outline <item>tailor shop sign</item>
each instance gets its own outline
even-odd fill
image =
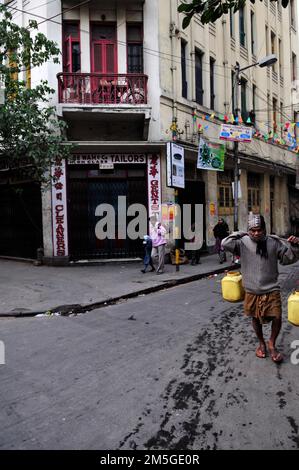
[[[113,169],[115,164],[146,164],[146,154],[76,154],[71,157],[68,162],[71,165],[80,165],[84,164],[88,165],[95,164],[99,165],[100,169]]]

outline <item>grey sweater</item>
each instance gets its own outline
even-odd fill
[[[267,236],[267,244],[268,258],[261,257],[256,251],[257,244],[252,240],[246,232],[234,232],[222,241],[222,245],[225,250],[238,255],[241,257],[241,267],[243,283],[246,292],[260,295],[281,289],[278,282],[278,262],[283,265],[295,263],[299,258],[299,247],[295,247],[287,242],[274,235]]]

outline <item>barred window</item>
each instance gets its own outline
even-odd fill
[[[127,26],[127,69],[128,73],[143,73],[143,29],[141,24],[132,24]]]
[[[218,215],[233,215],[233,205],[232,182],[232,171],[226,171],[224,172],[218,173]]]
[[[249,212],[258,213],[260,212],[260,178],[258,174],[250,173],[249,172],[247,181],[248,187],[248,210]]]

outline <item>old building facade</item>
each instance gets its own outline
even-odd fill
[[[233,230],[233,206],[232,187],[234,163],[233,142],[226,142],[225,168],[222,172],[197,169],[199,138],[218,144],[221,125],[235,115],[235,91],[239,93],[240,117],[254,121],[255,136],[250,143],[239,143],[240,193],[238,219],[239,229],[245,229],[249,210],[264,212],[269,230],[280,235],[294,232],[299,214],[296,174],[298,170],[298,156],[295,152],[299,95],[297,84],[298,62],[298,38],[296,16],[296,2],[291,2],[291,8],[285,10],[267,1],[248,5],[234,15],[226,15],[214,24],[202,25],[196,14],[187,30],[182,29],[182,17],[177,11],[179,0],[72,0],[48,2],[40,6],[36,0],[16,0],[8,3],[16,21],[26,25],[29,18],[39,19],[39,30],[57,42],[62,52],[61,65],[49,63],[31,72],[32,85],[45,77],[56,91],[53,102],[57,108],[57,115],[68,123],[68,140],[74,144],[69,162],[58,162],[52,170],[58,177],[51,190],[42,193],[42,219],[44,255],[49,262],[66,262],[70,259],[115,258],[137,257],[143,252],[140,240],[131,240],[118,229],[129,205],[143,204],[149,213],[163,218],[175,200],[174,189],[167,186],[166,163],[166,143],[175,140],[185,151],[185,188],[178,191],[178,203],[204,204],[203,220],[205,248],[210,251],[214,245],[213,228],[219,216],[223,216]],[[98,207],[108,203],[115,209],[116,237],[112,240],[99,240],[96,228],[102,214]],[[236,62],[242,68],[255,63],[269,54],[276,54],[279,60],[270,67],[261,68],[257,65],[243,72],[238,86],[233,87]],[[126,219],[128,224],[133,217],[130,212]]]

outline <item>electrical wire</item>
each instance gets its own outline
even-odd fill
[[[57,1],[58,0],[51,0],[49,1],[44,3],[40,5],[34,7],[27,10],[26,9],[26,13],[28,12],[32,12],[32,11],[42,7],[48,5]],[[23,15],[19,14],[21,15],[18,15],[14,17],[13,18],[14,21],[21,17]],[[25,10],[22,10],[22,13],[25,13]],[[6,6],[9,7],[9,5]]]
[[[56,16],[61,16],[65,13],[72,10],[84,5],[90,3],[91,0],[84,0],[84,1],[76,5],[58,13],[58,14],[51,16],[53,17],[48,18],[44,18],[44,20],[38,23],[37,26],[38,26],[48,21],[51,21],[52,19],[58,17]]]
[[[54,21],[53,18],[60,16],[67,12],[76,8],[86,3],[90,3],[91,0],[87,0],[75,5],[49,18],[46,18],[40,15],[32,14],[34,16],[44,20],[37,24],[39,25],[48,21],[52,22],[61,26],[63,26],[63,22]],[[181,63],[181,56],[177,56],[173,54],[156,50],[149,48],[144,47],[144,51],[150,53],[155,53],[158,57],[164,58],[161,56],[168,56],[172,59],[178,59],[179,63]],[[7,9],[8,8],[21,12],[28,15],[28,11],[23,10],[18,8],[7,5]],[[90,31],[79,27],[79,31],[90,35]],[[116,40],[115,43],[126,46],[127,44],[125,41]],[[192,66],[194,61],[192,58],[186,58],[186,62],[191,62]],[[223,69],[226,68],[222,65],[215,63],[214,65],[219,68]],[[117,29],[126,22],[125,21],[117,25]],[[210,63],[206,61],[201,62],[207,65],[210,65]],[[288,66],[287,66],[281,68],[285,68],[290,69],[290,67]],[[51,3],[52,0],[44,4]]]
[[[154,57],[159,58],[166,60],[172,61],[177,64],[181,64],[181,57],[173,54],[166,53],[152,49],[144,47],[144,52]],[[39,21],[38,25],[48,21],[52,22],[61,26],[63,26],[63,23],[54,20],[55,17],[60,16],[68,11],[72,10],[90,2],[92,0],[85,0],[85,1],[75,5],[49,18],[46,18],[40,15],[30,14],[44,20],[40,22]],[[263,99],[260,95],[257,94],[258,97],[268,105],[269,105],[267,95],[255,84],[252,81],[249,77],[245,75],[248,81],[263,93],[267,100]],[[195,68],[195,64],[193,58],[189,59],[186,59],[186,62],[190,62],[190,64],[186,63],[187,67]],[[11,9],[15,10],[28,15],[30,10],[27,11],[20,9],[7,5]],[[225,75],[215,72],[214,71],[214,75],[223,78],[229,78],[229,73]],[[234,71],[229,68],[227,68],[222,65],[215,63],[214,65],[228,71]],[[119,41],[119,40],[115,42],[121,45],[128,45],[123,41]],[[89,35],[90,31],[79,28],[80,32],[88,33]],[[205,72],[210,73],[210,68],[209,70],[202,68],[202,71]],[[19,71],[22,72],[27,71],[29,67]],[[275,109],[267,107],[267,112]],[[210,62],[201,61],[205,64],[210,65]],[[46,2],[44,5],[51,3],[55,0],[51,0],[50,2]],[[284,117],[289,120],[289,116],[283,114]],[[30,68],[31,70],[38,66],[31,66]],[[264,112],[261,110],[257,110],[254,112]],[[232,96],[229,105],[229,108],[231,104]],[[288,107],[294,106],[293,104]],[[289,69],[291,67],[285,67]],[[120,25],[116,26],[119,28]],[[279,109],[276,110],[279,112]],[[261,47],[263,47],[263,43]],[[176,60],[173,59],[180,59]]]

